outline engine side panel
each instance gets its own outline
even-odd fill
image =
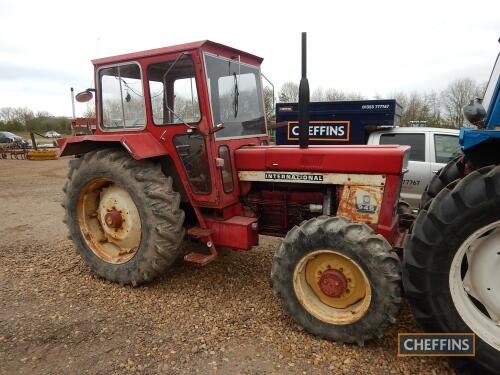
[[[404,155],[410,146],[385,145],[381,146],[364,146],[311,146],[306,149],[301,149],[297,146],[261,146],[241,148],[235,151],[235,165],[237,171],[281,171],[349,173],[364,174],[401,174]]]

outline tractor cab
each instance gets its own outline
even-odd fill
[[[233,151],[244,145],[268,144],[260,68],[262,58],[209,41],[192,43],[94,60],[96,89],[78,94],[77,99],[89,100],[94,90],[96,94],[97,129],[94,136],[74,137],[61,142],[62,150],[61,155],[65,155],[101,147],[106,142],[120,142],[125,148],[130,150],[135,159],[169,156],[171,166],[178,174],[176,187],[183,192],[184,199],[201,206],[218,207],[231,205],[238,201],[236,179],[233,169]]]

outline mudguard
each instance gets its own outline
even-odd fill
[[[168,155],[166,147],[149,133],[136,133],[138,134],[92,135],[77,136],[61,139],[57,141],[60,151],[60,156],[83,154],[98,148],[110,146],[114,144],[123,146],[131,155],[134,159],[138,160],[161,156]]]

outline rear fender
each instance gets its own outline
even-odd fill
[[[101,135],[94,135],[76,136],[58,140],[57,142],[60,149],[60,156],[83,154],[96,149],[119,145],[129,152],[134,159],[138,160],[169,155],[166,147],[149,133],[140,133],[136,134],[123,134]]]
[[[485,166],[492,165],[500,165],[500,155],[498,151],[500,147],[500,131],[495,131],[485,130],[484,133],[485,138],[489,135],[490,137],[472,147],[468,148],[464,148],[464,153],[466,157],[466,161],[471,169],[478,169]],[[496,132],[495,136],[490,136],[494,134]]]

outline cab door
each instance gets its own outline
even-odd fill
[[[150,102],[148,119],[152,122],[151,130],[166,146],[185,187],[186,191],[192,200],[202,205],[213,205],[219,203],[219,194],[214,181],[215,167],[213,151],[213,136],[208,130],[208,122],[205,113],[207,109],[202,98],[203,89],[202,68],[196,52],[164,55],[146,59],[143,63],[147,72],[147,88]]]
[[[262,141],[267,140],[266,121],[263,100],[260,66],[248,62],[241,61],[240,57],[229,57],[205,51],[203,57],[205,71],[207,83],[207,95],[210,100],[210,111],[218,171],[215,177],[221,196],[221,205],[228,206],[240,202],[239,189],[234,163],[234,151],[241,147],[251,145],[257,145]]]

